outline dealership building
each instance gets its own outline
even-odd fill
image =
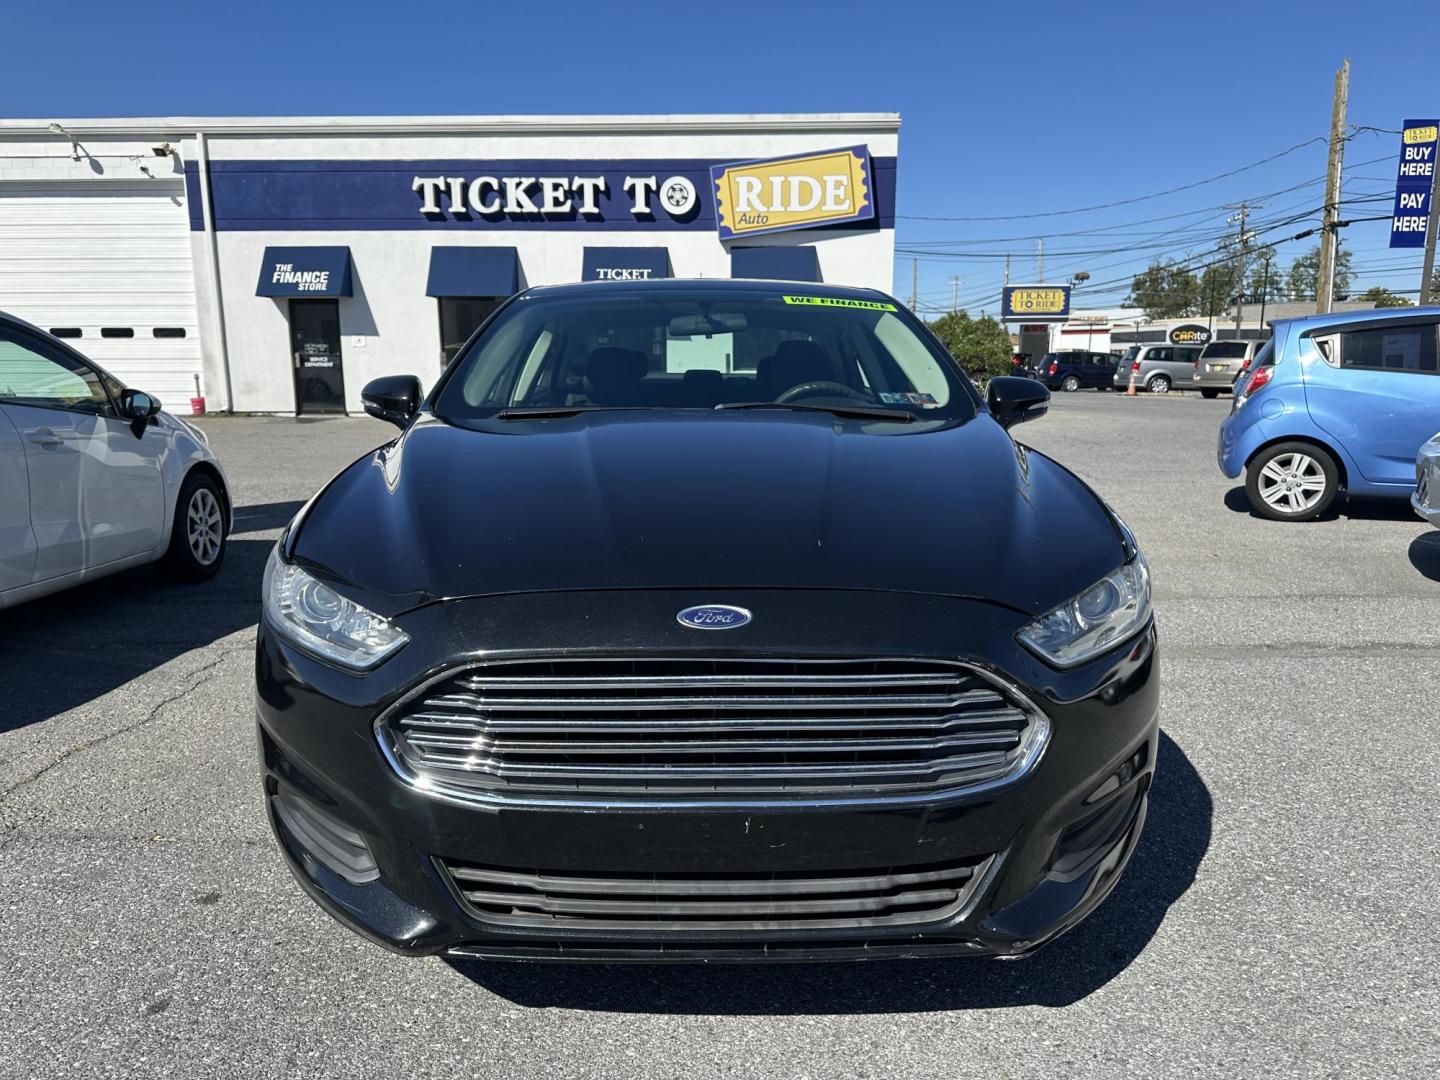
[[[576,281],[657,277],[750,277],[891,288],[899,116],[892,113],[794,115],[80,119],[0,120],[0,309],[50,330],[123,380],[181,409],[199,386],[209,409],[285,414],[360,411],[360,388],[378,374],[413,373],[428,385],[476,326],[506,298],[527,287]]]

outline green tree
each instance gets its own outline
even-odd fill
[[[1158,319],[1177,317],[1195,313],[1201,303],[1200,282],[1193,273],[1169,261],[1157,261],[1132,279],[1131,293],[1123,305],[1143,308],[1149,318]]]
[[[1233,260],[1205,267],[1200,277],[1196,307],[1193,311],[1179,313],[1212,316],[1221,314],[1228,310],[1239,291],[1238,266]]]
[[[1253,254],[1249,262],[1246,284],[1246,302],[1251,303],[1273,303],[1290,299],[1286,278],[1286,269],[1279,265],[1274,249],[1267,247]]]
[[[1413,301],[1395,293],[1383,286],[1375,286],[1354,298],[1361,301],[1372,302],[1376,308],[1388,308],[1413,306]]]
[[[1288,272],[1288,290],[1293,300],[1313,300],[1317,298],[1320,263],[1320,244],[1294,260]],[[1348,295],[1352,279],[1350,252],[1342,247],[1337,252],[1334,279],[1334,294],[1337,299]]]
[[[1009,334],[1002,325],[992,318],[984,317],[973,320],[965,311],[944,315],[927,324],[951,355],[974,377],[1009,374],[1014,350]]]

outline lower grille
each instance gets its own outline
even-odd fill
[[[957,791],[1012,779],[1026,771],[1044,747],[1049,724],[990,677],[962,664],[929,660],[605,659],[494,662],[465,669],[430,685],[376,726],[382,746],[399,772],[429,791],[496,800],[542,798],[652,801],[841,800]]]
[[[875,871],[851,871],[839,876],[792,873],[738,875],[702,874],[640,874],[625,876],[559,874],[441,862],[473,916],[482,921],[505,926],[591,930],[748,931],[772,933],[778,931],[906,927],[946,920],[960,912],[982,879],[991,859],[967,863]]]

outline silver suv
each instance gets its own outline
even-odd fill
[[[1231,391],[1240,373],[1248,368],[1255,355],[1264,343],[1260,341],[1228,340],[1211,342],[1204,347],[1194,366],[1192,382],[1205,398],[1214,398],[1222,391]]]
[[[1149,345],[1134,345],[1127,349],[1115,371],[1113,386],[1118,389],[1125,389],[1133,372],[1136,388],[1153,393],[1167,393],[1173,388],[1190,388],[1193,383],[1194,366],[1202,347],[1164,344]]]

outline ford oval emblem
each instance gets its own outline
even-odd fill
[[[677,614],[677,619],[680,624],[689,628],[705,630],[721,630],[734,629],[748,624],[752,618],[751,612],[744,608],[728,605],[700,605],[684,609]]]

